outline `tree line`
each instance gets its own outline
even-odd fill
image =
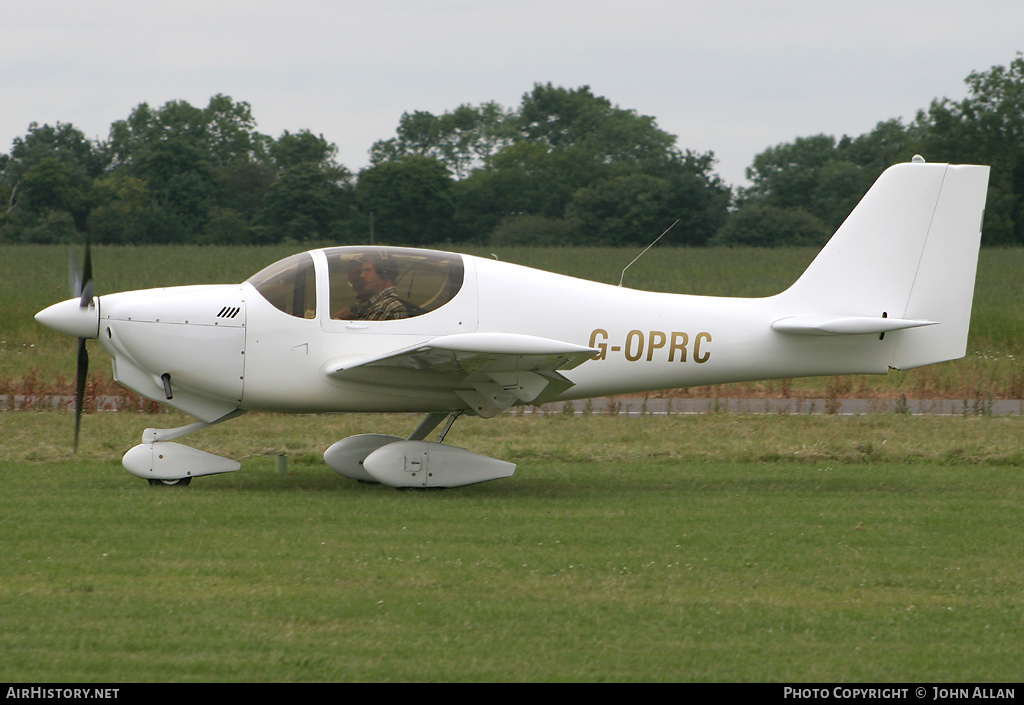
[[[912,121],[886,120],[861,137],[808,136],[764,150],[747,170],[749,187],[732,189],[714,173],[715,154],[685,150],[650,117],[617,106],[585,87],[571,89],[538,83],[514,109],[494,103],[460,106],[439,116],[419,110],[402,116],[394,136],[372,145],[369,166],[356,173],[338,163],[336,146],[307,129],[273,138],[258,132],[249,104],[216,94],[204,109],[176,100],[155,109],[144,103],[112,125],[106,140],[90,140],[71,124],[32,125],[0,159],[0,242],[70,242],[87,235],[95,243],[380,243],[415,246],[448,243],[511,245],[645,245],[675,222],[669,242],[678,245],[822,245],[885,168],[919,153],[934,161],[989,164],[993,166],[983,242],[989,245],[1024,245],[1024,55],[1012,62],[967,76],[968,96],[960,100],[936,99]]]

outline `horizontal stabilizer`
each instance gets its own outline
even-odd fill
[[[891,331],[935,325],[938,321],[904,319],[883,317],[839,317],[823,315],[798,315],[778,319],[772,323],[772,329],[783,333],[801,335],[842,335],[879,334]]]

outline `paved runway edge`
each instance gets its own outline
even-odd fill
[[[820,414],[855,415],[904,413],[909,414],[959,416],[987,416],[1024,415],[1024,399],[907,399],[781,398],[719,398],[617,397],[558,402],[512,409],[505,413],[529,415],[570,414],[581,415],[594,414],[634,416],[651,415],[724,414],[786,414],[801,415]],[[0,411],[74,409],[74,398],[70,396],[50,395],[40,396],[0,395]],[[89,409],[97,411],[151,411],[153,403],[137,397],[108,396],[90,400]]]

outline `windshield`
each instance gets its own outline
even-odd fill
[[[301,253],[276,262],[257,273],[248,280],[264,298],[284,313],[301,318],[312,319],[316,314],[315,276],[313,259],[309,253]]]
[[[464,270],[461,256],[424,250],[378,247],[340,247],[325,250],[330,280],[330,310],[332,318],[342,320],[390,320],[414,317],[437,309],[452,299],[462,287]]]

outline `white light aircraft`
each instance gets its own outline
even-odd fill
[[[371,246],[320,248],[278,261],[241,284],[190,286],[94,295],[89,250],[73,284],[75,297],[37,313],[40,323],[80,339],[75,443],[88,360],[85,341],[94,338],[113,359],[114,378],[121,384],[196,417],[198,422],[175,429],[148,429],[122,460],[128,472],[156,484],[187,484],[193,477],[239,470],[237,462],[171,441],[250,410],[282,412],[422,412],[426,418],[406,437],[365,433],[340,440],[325,452],[325,463],[345,477],[397,487],[453,487],[511,476],[516,465],[441,443],[452,423],[461,413],[490,418],[513,406],[760,379],[888,372],[959,358],[965,355],[989,169],[983,166],[928,164],[918,158],[887,169],[799,279],[783,293],[763,298],[725,298],[649,292],[583,280],[483,258],[426,250]],[[426,440],[441,425],[438,439]]]

